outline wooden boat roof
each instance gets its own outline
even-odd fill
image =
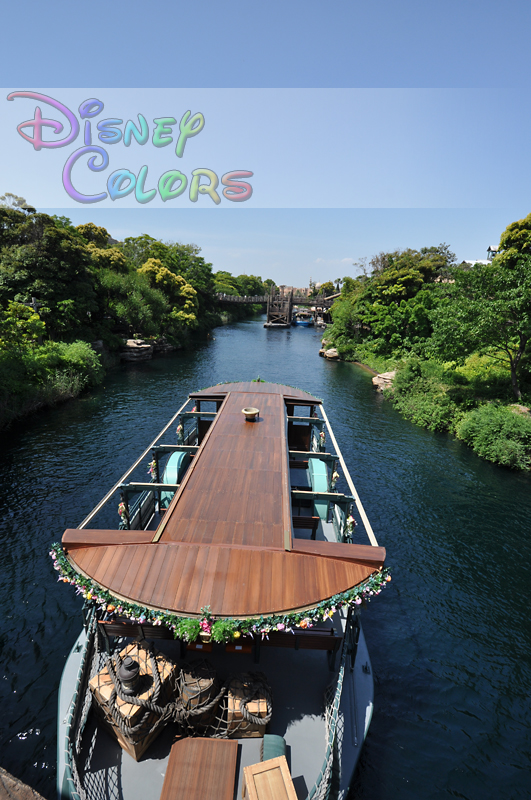
[[[243,394],[249,393],[262,394],[276,394],[283,397],[286,402],[297,404],[298,401],[305,405],[309,404],[316,405],[321,404],[321,400],[302,390],[285,385],[261,381],[257,382],[252,381],[250,382],[243,382],[219,384],[190,394],[190,399],[202,399],[207,400],[211,397],[223,397],[229,392]]]
[[[206,605],[214,616],[242,617],[276,614],[316,606],[324,600],[358,585],[384,564],[384,548],[323,542],[310,542],[293,537],[285,405],[298,399],[319,402],[304,391],[296,398],[291,388],[267,383],[244,383],[211,388],[223,396],[223,402],[157,531],[112,531],[66,530],[62,543],[74,568],[119,598],[151,608],[165,610],[185,616],[197,616]],[[241,410],[249,405],[260,409],[259,422],[246,423]]]

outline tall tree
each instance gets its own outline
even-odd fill
[[[520,400],[519,369],[531,337],[531,255],[519,254],[515,247],[510,254],[507,249],[489,264],[477,264],[470,270],[453,270],[455,283],[446,285],[446,299],[440,303],[433,316],[434,323],[433,344],[436,352],[447,359],[459,360],[474,352],[484,353],[507,364],[510,370],[513,393],[516,399]]]

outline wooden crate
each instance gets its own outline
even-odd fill
[[[266,729],[266,723],[260,724],[252,723],[244,719],[240,709],[241,700],[249,693],[246,684],[237,679],[233,679],[230,684],[227,695],[227,732],[229,737],[240,738],[262,738]],[[247,704],[247,710],[256,717],[266,717],[267,713],[267,703],[265,697],[256,697]]]
[[[102,671],[92,678],[89,684],[96,702],[96,708],[105,725],[114,735],[123,749],[138,761],[161,731],[163,726],[151,731],[158,718],[156,713],[150,712],[142,729],[136,733],[124,734],[116,724],[110,712],[109,701],[114,686],[106,666]],[[148,649],[142,643],[132,642],[119,654],[122,660],[128,655],[139,663],[141,680],[144,676],[145,689],[138,697],[144,700],[150,699],[154,692],[151,666]],[[166,659],[162,654],[155,650],[154,653],[160,676],[162,687],[157,704],[163,706],[172,698],[176,669],[176,665]],[[132,728],[139,723],[145,713],[145,709],[117,698],[116,704],[125,725]]]

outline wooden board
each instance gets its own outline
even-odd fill
[[[160,800],[233,800],[235,788],[238,742],[234,740],[199,738],[186,738],[176,742],[172,747],[166,771]]]
[[[293,547],[294,552],[344,560],[354,561],[371,566],[375,569],[381,568],[385,562],[386,552],[385,548],[367,545],[298,539],[294,540]],[[304,527],[301,521],[298,527]],[[300,517],[299,520],[304,520],[304,517]],[[309,517],[307,519],[313,519]]]
[[[250,800],[297,800],[297,795],[291,777],[285,756],[278,757],[246,767],[244,767],[244,777],[243,798],[247,793]]]
[[[191,542],[206,544],[239,544],[283,548],[286,529],[292,537],[287,444],[285,429],[285,405],[281,394],[257,393],[235,394],[228,397],[213,426],[205,446],[188,474],[186,484],[166,516],[161,541]],[[245,406],[257,407],[260,411],[258,422],[246,422],[241,410]]]

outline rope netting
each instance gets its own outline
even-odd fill
[[[89,641],[80,671],[85,673],[85,680],[80,680],[70,713],[70,725],[67,737],[67,762],[76,800],[86,800],[91,793],[85,791],[83,775],[91,757],[92,743],[81,759],[83,734],[91,708],[95,708],[119,738],[133,745],[143,740],[153,741],[159,730],[170,721],[174,723],[176,737],[195,736],[219,738],[243,738],[263,735],[272,716],[272,692],[265,675],[259,672],[237,673],[222,680],[208,659],[200,659],[180,665],[159,653],[146,641],[136,641],[110,656],[103,651],[97,625],[91,620],[89,624]],[[339,729],[339,713],[346,659],[343,655],[337,679],[327,688],[325,695],[326,750],[323,764],[316,782],[306,800],[327,800],[332,782]],[[126,653],[138,659],[141,669],[141,682],[136,697],[124,694],[117,674]]]
[[[89,685],[98,714],[129,744],[135,745],[149,737],[151,742],[157,730],[171,721],[177,725],[177,736],[204,736],[220,738],[234,738],[263,735],[272,714],[272,694],[266,676],[259,672],[232,674],[224,680],[220,679],[211,663],[203,658],[180,665],[155,650],[152,644],[142,640],[133,642],[111,656],[103,655],[104,667],[95,673],[92,669]],[[140,668],[139,684],[134,695],[125,694],[118,676],[122,661],[128,655],[136,660]],[[95,654],[100,653],[99,633],[97,628],[94,632]],[[94,658],[94,664],[100,663],[102,658]]]
[[[308,793],[307,800],[327,800],[330,793],[334,770],[334,763],[337,758],[337,751],[338,739],[341,732],[339,709],[341,700],[346,662],[346,651],[344,651],[342,657],[337,679],[328,686],[325,692],[325,716],[326,738],[326,750],[323,764],[318,777],[313,787]]]

